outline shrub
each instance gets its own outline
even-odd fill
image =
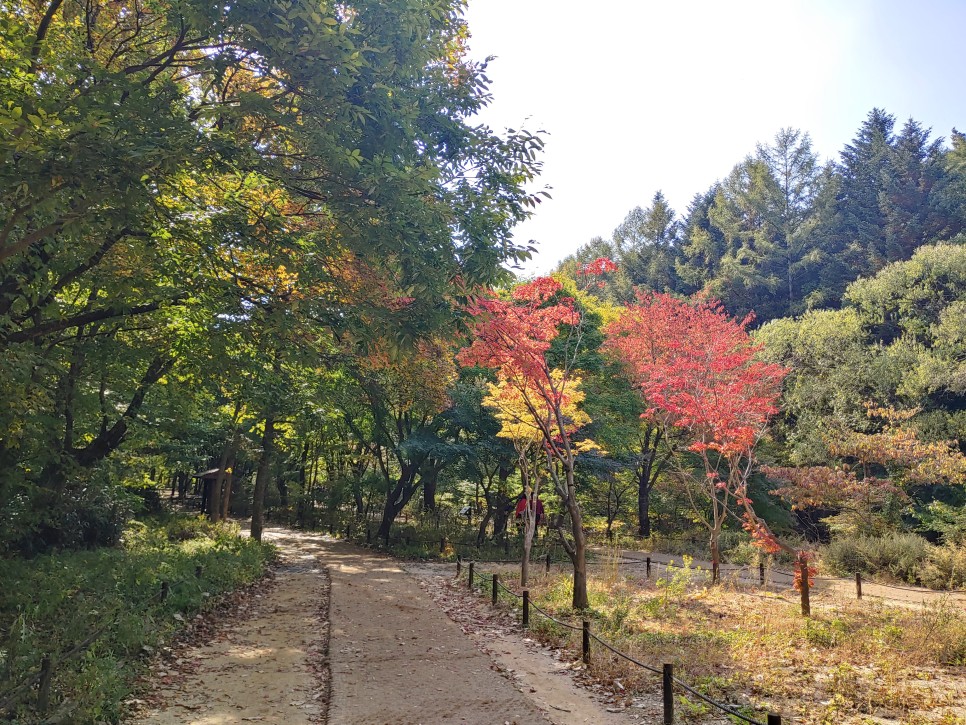
[[[824,565],[830,572],[841,575],[850,575],[860,571],[874,577],[895,579],[911,583],[917,583],[922,565],[930,554],[933,547],[921,537],[915,534],[894,533],[881,537],[842,537],[835,539],[824,549],[822,559]]]
[[[934,547],[930,552],[927,560],[923,565],[920,572],[920,581],[925,586],[937,589],[949,589],[966,588],[966,544],[956,545],[949,545]]]

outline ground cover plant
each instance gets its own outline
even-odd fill
[[[809,725],[885,723],[961,725],[966,722],[966,612],[949,602],[925,606],[888,606],[876,601],[847,602],[821,599],[813,604],[813,617],[801,618],[795,593],[787,596],[721,586],[706,588],[686,557],[681,568],[654,579],[623,575],[608,566],[589,581],[591,631],[620,650],[650,665],[675,664],[676,675],[709,696],[763,721],[765,712],[776,712]],[[632,702],[635,692],[659,692],[660,678],[593,645],[590,672]],[[554,573],[534,579],[530,588],[533,603],[555,617],[566,619],[571,615],[568,577]],[[580,635],[539,616],[531,614],[531,631],[548,643],[569,649],[572,660],[580,659]],[[697,699],[679,695],[677,710],[683,721],[696,722],[713,712]],[[504,594],[503,603],[518,606],[516,599]]]
[[[171,515],[129,523],[117,547],[46,554],[30,559],[0,559],[0,687],[0,700],[11,722],[28,723],[44,719],[36,710],[37,689],[18,687],[39,672],[44,655],[50,657],[53,672],[49,710],[73,722],[117,722],[121,702],[131,691],[133,680],[143,665],[143,659],[196,614],[210,607],[221,594],[257,580],[273,556],[273,547],[239,536],[237,526],[213,524],[197,517]],[[167,596],[162,595],[162,582],[168,582]]]

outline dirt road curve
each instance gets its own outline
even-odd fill
[[[250,616],[234,623],[207,645],[182,652],[157,675],[157,687],[149,700],[154,707],[129,720],[132,725],[223,725],[248,722],[306,725],[323,722],[333,725],[523,725],[553,723],[557,725],[632,723],[609,712],[583,689],[577,688],[546,653],[526,646],[513,632],[485,632],[485,640],[445,614],[453,608],[425,589],[438,589],[431,572],[414,570],[415,578],[394,560],[318,535],[271,528],[265,535],[280,547],[284,558],[273,588],[256,601]],[[319,673],[327,634],[332,700]],[[322,602],[330,595],[328,632]]]

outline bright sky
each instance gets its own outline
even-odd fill
[[[498,129],[524,127],[549,131],[541,181],[554,198],[541,204],[533,218],[516,229],[516,241],[536,240],[539,252],[524,272],[542,273],[596,235],[607,237],[634,206],[647,207],[655,191],[661,190],[680,214],[693,196],[724,176],[760,142],[769,142],[781,127],[792,126],[808,132],[821,159],[835,159],[873,107],[880,107],[897,117],[897,127],[910,116],[946,138],[954,125],[966,131],[966,95],[963,91],[966,2],[959,0],[604,0],[576,3],[569,0],[468,0],[472,57],[497,56],[488,69],[495,101],[481,119]]]

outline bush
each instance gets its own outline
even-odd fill
[[[921,583],[925,586],[936,589],[949,589],[966,588],[966,544],[956,545],[949,545],[935,547],[930,551],[928,559],[921,568],[920,577]]]
[[[880,578],[887,578],[912,583],[918,583],[922,566],[929,556],[933,547],[921,537],[915,534],[894,533],[881,537],[842,537],[835,539],[823,550],[822,561],[828,571],[840,575],[850,575],[859,572]]]

